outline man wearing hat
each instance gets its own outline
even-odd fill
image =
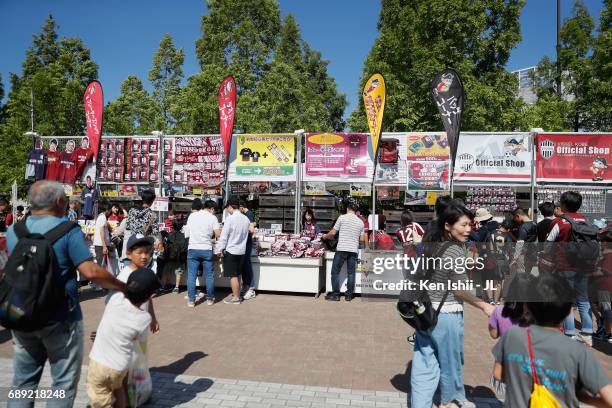
[[[232,295],[223,301],[227,304],[240,304],[241,277],[243,258],[246,252],[246,247],[248,238],[250,223],[249,219],[239,211],[239,202],[235,200],[229,200],[226,205],[226,209],[229,215],[226,217],[217,246],[217,250],[221,255],[223,259],[223,272],[225,277],[229,277],[232,291]]]
[[[493,219],[493,217],[489,210],[485,208],[478,208],[475,214],[474,220],[479,223],[479,229],[473,233],[471,237],[474,241],[479,242],[486,242],[488,236],[499,228],[499,223]]]

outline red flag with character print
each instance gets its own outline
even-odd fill
[[[83,96],[86,120],[86,131],[89,138],[91,151],[92,150],[94,159],[97,159],[101,140],[103,115],[103,92],[101,84],[97,81],[92,81],[87,87]]]
[[[236,87],[235,82],[232,76],[227,76],[221,84],[218,93],[218,100],[221,138],[227,162],[229,161],[229,157],[231,145],[231,140],[235,115],[236,103]]]

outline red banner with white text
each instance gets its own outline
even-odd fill
[[[597,184],[612,184],[612,169],[609,168],[612,161],[612,134],[579,133],[565,134],[542,133],[537,135],[536,140],[537,153],[536,160],[536,182],[567,182]]]

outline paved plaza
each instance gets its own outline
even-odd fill
[[[302,295],[260,294],[254,299],[239,305],[226,305],[220,301],[226,293],[217,292],[217,303],[211,307],[202,302],[194,309],[188,309],[182,294],[168,294],[155,299],[155,307],[161,327],[160,333],[149,337],[149,359],[154,385],[154,394],[150,406],[161,407],[177,406],[266,407],[276,406],[327,407],[361,406],[366,407],[405,407],[409,384],[411,347],[406,338],[413,332],[398,316],[393,303],[366,301],[358,298],[350,302],[331,302]],[[465,381],[468,398],[481,407],[501,407],[501,402],[488,386],[493,364],[490,348],[495,344],[488,336],[486,318],[482,313],[468,306],[465,321]],[[104,301],[86,289],[82,294],[86,333],[95,330],[103,311]],[[0,329],[0,384],[9,385],[12,375],[12,351],[9,332]],[[605,350],[598,346],[593,351],[612,376],[612,351],[607,344]],[[81,378],[77,406],[86,406],[85,370]],[[90,341],[86,340],[86,355],[91,347]],[[49,385],[47,369],[43,380]]]

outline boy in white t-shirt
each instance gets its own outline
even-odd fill
[[[132,272],[139,268],[145,268],[149,266],[152,256],[154,241],[154,237],[145,237],[140,234],[135,234],[130,237],[126,246],[127,257],[131,262],[129,265],[121,269],[120,273],[117,275],[117,279],[126,283]],[[141,306],[141,310],[148,311],[151,317],[151,332],[156,334],[159,330],[159,324],[156,318],[152,300],[149,300]],[[110,294],[109,299],[113,298],[116,294]]]
[[[161,284],[153,272],[146,268],[138,268],[132,272],[127,280],[127,288],[125,293],[116,293],[106,306],[104,313],[98,328],[96,336],[90,355],[87,382],[87,392],[92,408],[113,406],[114,392],[121,388],[132,359],[134,341],[142,338],[146,335],[151,322],[151,315],[140,307],[152,298],[156,290],[160,288]],[[117,397],[116,406],[125,407],[127,403],[124,393],[116,393]]]

